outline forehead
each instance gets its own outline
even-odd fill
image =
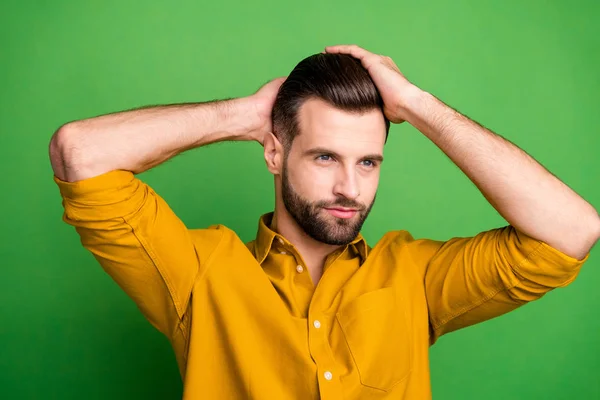
[[[311,147],[324,147],[341,152],[360,153],[382,152],[385,141],[386,127],[382,111],[377,108],[362,113],[343,111],[319,99],[309,99],[304,102],[298,113],[299,134],[294,140],[294,146],[304,149]]]

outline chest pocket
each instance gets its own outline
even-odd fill
[[[363,385],[382,390],[387,391],[408,376],[412,368],[412,354],[411,337],[404,312],[397,304],[395,290],[389,287],[365,293],[341,308],[336,315],[353,358]]]

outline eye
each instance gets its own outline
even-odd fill
[[[332,155],[324,154],[316,157],[316,160],[321,161],[331,161],[334,159],[330,156]]]
[[[373,168],[377,166],[377,163],[375,161],[366,159],[368,160],[363,160],[362,163],[365,166],[369,168]]]

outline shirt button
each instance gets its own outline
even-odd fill
[[[318,329],[321,327],[321,324],[319,320],[315,320],[313,323],[314,327]]]
[[[324,374],[325,379],[329,381],[332,380],[332,376],[333,377],[331,372],[330,371],[326,371]]]
[[[281,251],[280,254],[287,255],[287,252],[285,251]]]
[[[283,239],[281,237],[277,237],[277,239],[282,245],[284,243]]]
[[[303,271],[303,267],[301,265],[297,265],[296,269],[298,273],[302,273]]]

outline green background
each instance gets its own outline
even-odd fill
[[[0,399],[177,399],[183,391],[170,344],[144,320],[138,310],[83,249],[73,228],[63,223],[61,201],[48,158],[48,139],[65,122],[143,105],[208,100],[249,95],[267,80],[287,74],[301,59],[331,44],[356,43],[372,51],[391,56],[410,80],[523,148],[592,204],[600,207],[600,141],[598,129],[600,3],[596,1],[363,1],[209,1],[32,1],[19,3],[13,0],[0,4],[0,164],[2,180],[0,247]],[[598,246],[574,283],[507,315],[444,337],[431,350],[433,399],[600,399],[600,346],[600,255]],[[391,229],[407,229],[416,237],[441,239],[472,234],[506,224],[475,187],[445,155],[414,128],[405,124],[391,127],[377,203],[362,232],[371,244]],[[190,228],[222,222],[237,231],[244,241],[253,239],[259,215],[273,208],[273,186],[258,143],[221,143],[188,152],[140,176],[161,194]]]

